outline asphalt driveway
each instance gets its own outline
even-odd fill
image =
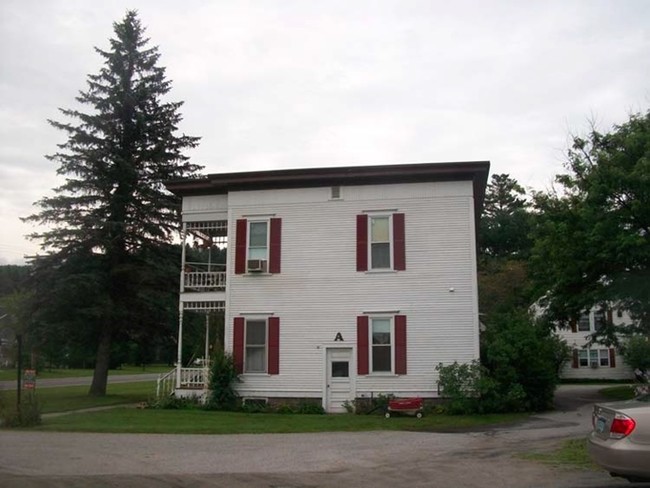
[[[610,478],[606,472],[556,469],[517,458],[515,453],[551,448],[566,438],[585,436],[590,429],[591,402],[597,399],[597,388],[590,386],[563,386],[557,394],[558,411],[534,417],[522,424],[466,433],[369,432],[360,433],[230,435],[214,436],[94,434],[82,434],[0,431],[0,486],[7,488],[60,487],[273,487],[277,488],[322,487],[504,487],[603,487],[627,486],[628,482]]]

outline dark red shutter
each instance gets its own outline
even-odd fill
[[[395,270],[406,270],[405,253],[405,215],[402,213],[395,213],[393,216],[393,238],[394,252],[393,261]]]
[[[356,251],[357,271],[368,271],[368,215],[362,214],[357,216],[356,229],[356,236],[357,242]]]
[[[247,243],[247,219],[238,219],[236,222],[235,251],[235,274],[244,274],[246,271]]]
[[[234,317],[233,342],[233,357],[236,371],[241,374],[243,373],[244,359],[244,339],[245,319],[242,317]]]
[[[268,374],[275,375],[279,374],[279,331],[280,321],[278,317],[270,317],[268,320],[268,370]]]
[[[395,374],[403,375],[407,374],[407,343],[406,320],[406,315],[395,315]]]
[[[616,366],[616,357],[615,350],[614,348],[610,348],[609,351],[609,364],[611,368],[617,367]]]
[[[611,309],[609,309],[608,308],[606,318],[607,316],[607,321],[610,325],[611,324],[613,323],[613,314]]]
[[[577,323],[576,319],[570,319],[570,323],[571,331],[574,333],[578,332],[577,331]]]
[[[573,349],[572,362],[572,368],[578,368],[579,366],[579,354],[577,349]]]
[[[357,369],[359,375],[367,375],[369,371],[369,320],[367,316],[357,316]]]
[[[281,218],[270,218],[270,233],[269,272],[272,273],[280,273],[281,267]]]

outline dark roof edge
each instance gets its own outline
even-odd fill
[[[165,181],[166,188],[180,196],[222,194],[233,191],[292,188],[324,186],[382,184],[428,181],[474,180],[474,195],[480,203],[483,199],[490,165],[489,161],[469,161],[465,162],[417,163],[364,166],[330,167],[275,170],[236,173],[210,174],[204,177]]]

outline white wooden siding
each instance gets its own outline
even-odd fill
[[[613,368],[600,366],[597,368],[585,367],[573,368],[571,358],[564,366],[560,375],[563,379],[603,379],[616,380],[633,379],[634,375],[632,369],[624,361],[624,359],[617,349],[615,360],[616,366]],[[592,330],[588,332],[584,331],[572,332],[571,327],[558,330],[559,336],[565,340],[571,349],[580,349],[587,345],[589,341],[589,336],[593,333],[594,313],[595,309],[590,312],[590,322]],[[618,317],[615,310],[612,319],[614,325],[630,324],[630,319],[628,313],[623,313],[623,317]],[[592,349],[608,349],[606,346],[594,344]]]
[[[355,378],[357,395],[388,393],[434,396],[438,385],[435,368],[438,363],[466,362],[478,358],[478,328],[473,209],[472,182],[447,182],[343,187],[341,200],[330,201],[330,188],[236,192],[228,194],[230,235],[235,236],[235,220],[245,215],[259,213],[272,214],[282,219],[282,273],[275,275],[234,275],[234,247],[229,252],[226,328],[226,347],[231,350],[233,318],[243,312],[270,311],[280,318],[280,375],[245,375],[238,388],[243,396],[321,396],[323,380],[323,345],[331,343],[339,331],[347,345],[356,346],[356,317],[365,311],[396,310],[407,316],[407,358],[408,374],[404,376],[363,376]],[[393,209],[406,215],[406,270],[398,272],[356,272],[356,214],[372,209]]]

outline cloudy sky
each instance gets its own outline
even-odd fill
[[[35,229],[18,220],[34,211],[33,203],[59,184],[55,165],[45,159],[64,138],[45,120],[58,117],[57,107],[72,107],[77,91],[85,88],[86,75],[99,71],[101,60],[92,47],[107,48],[113,21],[122,19],[127,9],[137,9],[153,44],[160,46],[161,61],[174,85],[168,101],[184,100],[182,132],[203,137],[200,147],[188,154],[209,173],[252,170],[412,162],[491,160],[492,173],[508,173],[525,186],[539,190],[551,187],[553,176],[561,170],[569,133],[584,133],[592,119],[603,131],[650,106],[650,2],[643,0],[536,1],[284,0],[174,0],[88,1],[74,0],[1,0],[0,11],[0,264],[19,263],[39,248],[22,237]]]

